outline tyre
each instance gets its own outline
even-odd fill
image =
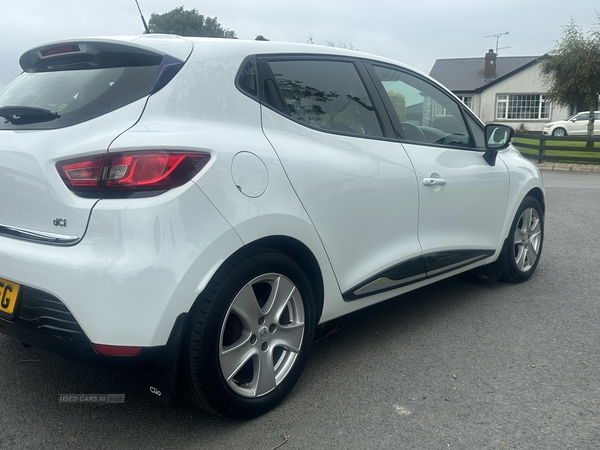
[[[193,403],[209,412],[236,419],[246,419],[264,414],[279,404],[294,387],[306,363],[314,335],[315,325],[314,301],[309,281],[299,265],[285,254],[269,249],[258,249],[234,258],[221,268],[199,298],[191,312],[182,355],[181,378],[184,396]]]
[[[502,271],[501,279],[516,283],[528,280],[536,269],[542,251],[544,234],[544,217],[542,209],[539,203],[535,198],[528,196],[522,202],[513,221],[501,255]]]
[[[553,136],[556,137],[563,137],[567,136],[567,133],[565,129],[560,127],[554,129],[552,133]]]

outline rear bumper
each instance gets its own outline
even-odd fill
[[[188,315],[184,312],[178,316],[165,345],[143,347],[138,354],[130,356],[116,356],[101,354],[95,350],[92,343],[68,309],[60,300],[50,294],[22,285],[18,308],[12,320],[0,318],[0,333],[18,340],[28,345],[44,349],[82,363],[107,369],[131,371],[145,376],[148,380],[149,392],[159,397],[161,401],[167,403],[173,398],[176,392],[178,366],[183,343],[182,340]]]
[[[140,373],[155,374],[161,373],[169,368],[163,363],[172,356],[177,360],[181,343],[181,338],[187,314],[181,314],[178,318],[166,345],[143,347],[138,354],[131,356],[114,356],[97,353],[91,342],[69,310],[59,299],[45,292],[22,285],[17,311],[12,321],[0,318],[0,333],[32,346],[44,349],[87,364],[111,369],[136,371]]]

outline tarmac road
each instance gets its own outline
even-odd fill
[[[184,449],[290,449],[568,449],[596,449],[600,447],[600,243],[600,173],[544,172],[547,191],[546,237],[541,261],[533,278],[525,284],[487,283],[453,278],[374,307],[345,319],[339,331],[316,343],[305,373],[289,398],[273,412],[255,420],[242,423],[213,417],[178,399],[170,405],[162,405],[145,392],[145,384],[133,375],[92,369],[0,336],[0,449],[99,449],[103,448]],[[125,394],[125,403],[101,405],[57,403],[59,394]]]

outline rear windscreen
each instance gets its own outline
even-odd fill
[[[80,70],[64,70],[53,72],[23,73],[0,93],[0,129],[47,129],[64,127],[85,121],[102,115],[141,98],[152,92],[161,65],[103,68]],[[32,112],[28,114],[28,107]]]
[[[161,89],[178,73],[184,62],[172,56],[144,48],[116,42],[88,41],[52,43],[29,50],[22,55],[19,61],[24,72],[0,93],[0,129],[51,129],[69,126],[98,117],[149,95]]]

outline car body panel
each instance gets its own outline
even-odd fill
[[[176,135],[177,148],[211,153],[209,165],[195,177],[194,181],[235,232],[243,244],[247,245],[267,236],[282,236],[301,242],[307,246],[318,262],[324,279],[327,298],[335,299],[338,305],[344,304],[327,256],[313,224],[290,184],[279,159],[261,129],[261,106],[239,92],[227,77],[213,79],[213,74],[229,73],[232,78],[246,54],[240,52],[225,55],[219,54],[204,62],[207,51],[190,57],[189,65],[164,88],[150,98],[143,116],[137,124],[119,137],[110,148],[110,152],[120,152],[151,147],[157,149],[173,149]],[[233,175],[234,159],[241,153],[252,155],[261,162],[266,174],[248,173],[248,178],[258,177],[266,179],[265,192],[255,197],[246,196]],[[219,266],[215,266],[214,270],[203,276],[200,288],[204,287]],[[212,99],[201,104],[195,101],[196,96]],[[330,320],[335,314],[323,312],[322,320]],[[187,309],[191,308],[195,297],[187,296]],[[222,83],[218,88],[214,83]]]
[[[266,134],[275,149],[298,196],[306,209],[318,232],[332,264],[342,291],[346,291],[363,280],[393,265],[422,254],[417,237],[418,196],[415,176],[408,158],[399,142],[337,135],[313,130],[293,122],[266,108],[263,113],[263,126]]]
[[[0,203],[2,211],[0,218],[0,226],[40,233],[56,235],[58,239],[64,238],[71,244],[80,239],[84,235],[91,209],[97,200],[75,196],[65,185],[56,169],[56,163],[67,158],[77,158],[98,154],[106,153],[110,144],[115,138],[138,120],[143,111],[146,100],[141,99],[109,114],[70,127],[51,130],[30,130],[24,131],[0,130]],[[54,223],[55,219],[66,219],[66,226],[59,226]],[[0,230],[0,235],[8,233]],[[73,140],[74,135],[79,137]]]
[[[494,250],[498,248],[507,206],[509,187],[508,170],[503,162],[491,166],[484,161],[482,152],[470,150],[454,149],[404,143],[405,148],[415,169],[419,190],[419,241],[425,254],[456,249]],[[422,181],[428,178],[438,178],[444,180],[445,184],[430,186]]]
[[[234,83],[242,62],[255,55],[312,55],[354,61],[372,99],[379,95],[366,80],[365,60],[378,61],[408,70],[408,66],[359,52],[302,44],[156,36],[139,36],[107,39],[161,52],[187,62],[162,89],[119,109],[80,124],[54,130],[0,131],[0,224],[53,234],[62,228],[54,219],[67,219],[62,235],[77,237],[70,245],[59,246],[0,234],[0,277],[52,295],[69,311],[92,343],[116,346],[162,347],[184,327],[183,321],[225,261],[266,241],[280,252],[278,241],[303,247],[315,261],[310,281],[323,284],[316,289],[319,322],[324,322],[493,261],[497,260],[519,204],[532,191],[543,200],[543,186],[539,170],[512,147],[498,152],[494,166],[485,162],[481,149],[462,150],[446,145],[416,145],[389,132],[391,120],[378,101],[373,102],[386,137],[360,137],[308,127],[271,108],[261,97],[243,94]],[[67,159],[142,150],[201,152],[211,156],[207,165],[182,186],[141,198],[83,198],[67,188],[55,166]],[[390,283],[383,292],[373,285],[396,269],[411,272],[413,265],[429,273],[402,285]],[[476,260],[465,259],[460,267],[449,264],[437,272],[435,263],[448,253],[481,252]],[[423,185],[423,179],[440,177],[447,183],[441,186]],[[454,96],[431,79],[429,83],[459,103]],[[178,336],[170,342],[176,347],[181,344]],[[8,320],[0,319],[3,326],[15,325]]]
[[[507,207],[504,221],[504,225],[500,234],[502,240],[501,245],[504,240],[508,235],[510,227],[518,209],[525,197],[533,194],[540,199],[540,205],[545,212],[546,207],[545,192],[542,173],[538,167],[525,157],[512,145],[498,154],[498,158],[508,167],[510,180]],[[502,244],[496,252],[491,260],[496,260],[502,249]]]
[[[59,247],[0,237],[0,271],[6,279],[48,292],[61,300],[68,308],[92,342],[110,345],[152,346],[165,344],[177,315],[187,311],[203,285],[203,279],[215,271],[217,265],[242,245],[236,234],[195,185],[189,183],[162,195],[131,203],[129,199],[99,200],[92,213],[85,238],[75,246]]]

